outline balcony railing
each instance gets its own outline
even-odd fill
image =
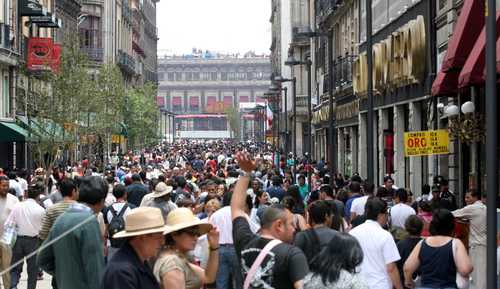
[[[135,61],[132,56],[131,56],[127,53],[121,50],[118,51],[117,59],[117,63],[120,68],[127,73],[132,74],[136,73],[135,72]]]
[[[341,88],[346,86],[352,84],[352,79],[353,65],[355,60],[355,56],[351,55],[345,55],[347,56],[337,58],[334,62],[333,71],[334,69],[334,75],[335,87]]]
[[[87,55],[90,60],[97,62],[102,62],[103,60],[103,48],[85,47],[81,47],[80,50]]]

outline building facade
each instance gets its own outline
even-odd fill
[[[240,106],[242,110],[250,108],[249,104],[253,104],[254,109],[256,103],[265,105],[264,92],[269,88],[271,72],[269,62],[269,57],[264,56],[260,57],[249,55],[240,59],[234,56],[212,55],[205,53],[204,55],[160,58],[158,63],[159,79],[159,98],[158,103],[163,110],[168,111],[176,115],[175,117],[177,137],[184,138],[231,138],[227,110],[233,108],[240,114]],[[241,128],[237,129],[242,138],[249,136],[248,130],[242,130],[242,128],[250,128],[254,125],[246,122],[253,122],[254,115],[247,113],[242,113]],[[167,135],[169,131],[163,131],[162,135]]]

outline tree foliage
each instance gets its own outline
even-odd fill
[[[159,112],[156,103],[156,88],[152,83],[148,83],[143,86],[131,89],[127,96],[127,104],[125,110],[125,118],[124,120],[128,130],[130,147],[135,148],[141,148],[156,143],[158,140],[158,130]]]
[[[241,133],[240,129],[241,125],[240,115],[238,109],[234,107],[229,107],[225,109],[225,112],[227,116],[230,128],[232,132],[233,137],[236,139],[240,139]]]

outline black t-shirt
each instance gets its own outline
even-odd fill
[[[403,240],[402,240],[397,243],[397,247],[400,254],[401,258],[397,263],[398,271],[399,269],[400,276],[404,276],[403,273],[403,266],[404,264],[415,247],[422,239],[417,237],[409,237]],[[414,279],[417,275],[420,275],[420,270],[417,270],[413,275]]]
[[[323,247],[327,245],[331,240],[338,232],[328,227],[320,227],[318,228],[305,230],[300,232],[295,235],[294,245],[301,249],[304,253],[309,263],[311,263],[312,259],[321,251]]]
[[[309,271],[307,261],[303,252],[298,248],[286,243],[281,243],[273,248],[269,254],[265,258],[250,284],[250,288],[259,289],[263,288],[284,289],[293,289],[295,282],[303,279]],[[262,249],[266,246],[270,239],[263,238],[257,235],[252,232],[246,218],[242,217],[237,217],[233,223],[233,238],[236,251],[239,260],[244,278]]]

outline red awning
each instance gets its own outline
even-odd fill
[[[448,43],[448,48],[442,64],[441,71],[447,71],[453,69],[459,69],[463,67],[483,27],[485,22],[484,9],[484,0],[465,0],[459,16],[455,25],[453,33]]]
[[[165,101],[163,96],[157,96],[156,101],[158,106],[161,107],[165,106]]]
[[[437,75],[433,83],[431,91],[433,95],[444,95],[455,94],[457,91],[457,86],[459,74],[459,71],[455,70],[446,72],[440,71]]]
[[[230,106],[234,105],[233,104],[232,100],[232,96],[224,96],[223,102],[225,107]]]
[[[265,101],[262,97],[256,96],[256,102],[261,103],[265,103]]]
[[[480,84],[484,82],[485,53],[486,30],[484,26],[482,31],[476,42],[474,47],[466,61],[462,70],[459,76],[458,83],[459,88],[467,87],[467,86]],[[500,12],[497,12],[496,17],[497,41],[498,44],[498,37],[500,30]],[[497,58],[498,61],[498,55]]]
[[[243,114],[242,117],[242,119],[247,120],[251,120],[255,119],[255,115],[253,114]]]
[[[249,102],[249,97],[247,96],[240,96],[240,100],[239,101],[240,103],[244,103]]]
[[[199,100],[198,96],[193,96],[191,97],[190,98],[190,106],[198,106],[199,104]]]
[[[216,97],[214,96],[208,96],[207,99],[207,106],[210,106],[215,104],[216,102]]]
[[[173,97],[172,100],[172,105],[175,106],[181,106],[182,104],[182,97]]]

